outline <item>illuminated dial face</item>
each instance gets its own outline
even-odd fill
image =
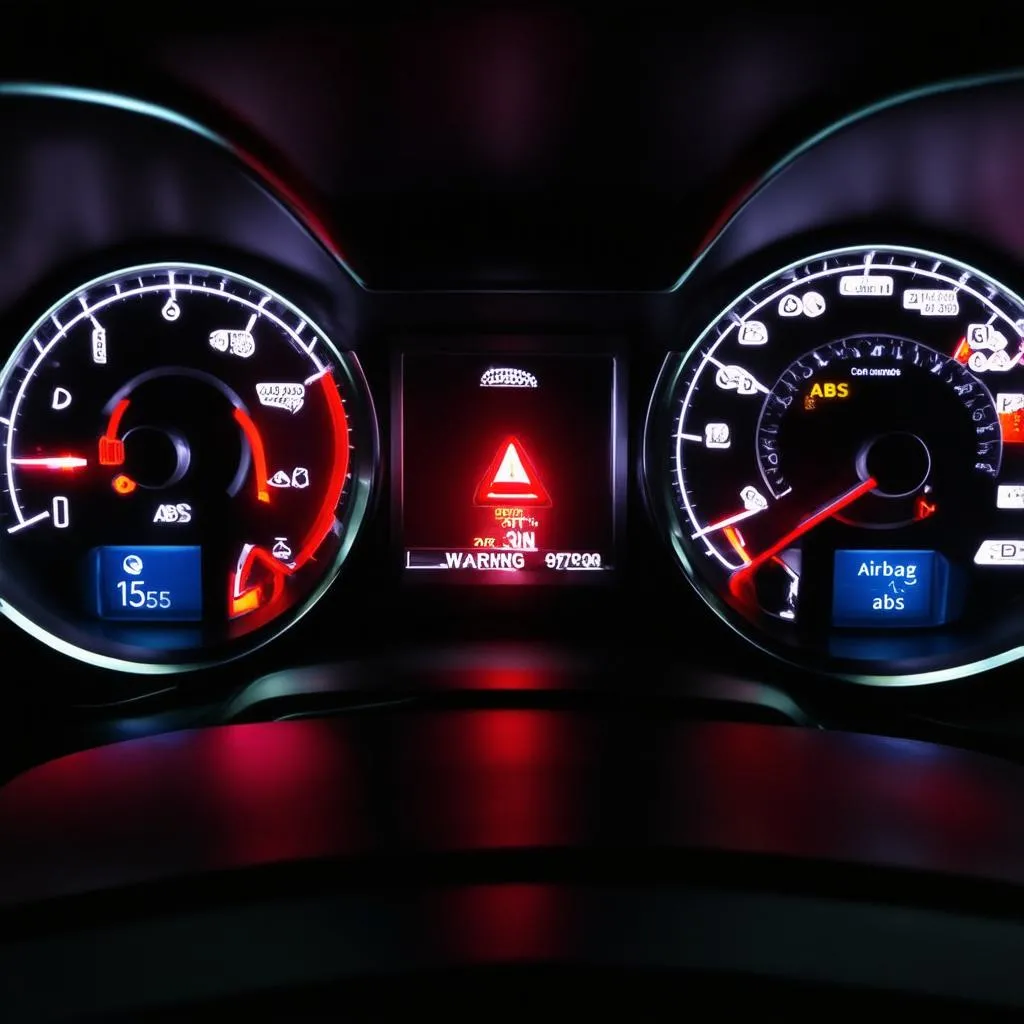
[[[17,348],[0,377],[0,417],[5,495],[0,532],[0,593],[6,613],[56,646],[94,662],[118,667],[172,670],[227,659],[254,647],[292,622],[336,574],[365,510],[376,448],[375,427],[364,381],[353,357],[341,355],[306,316],[261,284],[209,267],[175,264],[138,267],[91,282],[47,311]]]
[[[939,681],[1019,656],[1024,638],[1024,312],[1021,299],[979,271],[935,254],[904,247],[833,250],[784,268],[748,290],[707,327],[687,353],[668,357],[652,404],[645,444],[645,467],[653,502],[686,572],[709,603],[754,642],[793,661],[861,681],[898,683]]]

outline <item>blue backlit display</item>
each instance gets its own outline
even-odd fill
[[[833,595],[833,624],[842,627],[924,627],[941,625],[947,621],[949,612],[949,567],[945,557],[932,550],[846,550],[835,551]]]
[[[105,546],[93,549],[92,556],[97,615],[107,620],[156,621],[198,621],[202,619],[201,547],[197,546]]]

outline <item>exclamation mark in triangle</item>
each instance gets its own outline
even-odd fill
[[[537,471],[522,445],[515,437],[510,437],[502,443],[476,490],[475,503],[479,505],[492,505],[513,502],[523,505],[551,506],[551,499],[539,476]]]

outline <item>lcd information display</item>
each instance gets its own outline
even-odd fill
[[[617,494],[615,438],[615,364],[613,355],[482,356],[477,354],[419,353],[403,355],[401,370],[400,523],[403,565],[407,573],[492,583],[543,581],[591,582],[614,567]]]
[[[202,617],[202,589],[201,548],[197,546],[164,546],[142,545],[133,547],[119,546],[105,546],[93,549],[92,556],[96,601],[96,613],[103,619],[129,621],[200,621]]]

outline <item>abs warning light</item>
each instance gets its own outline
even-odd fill
[[[477,488],[474,503],[478,505],[491,505],[515,503],[540,507],[551,507],[551,499],[541,480],[538,472],[521,443],[512,436],[502,443]]]

